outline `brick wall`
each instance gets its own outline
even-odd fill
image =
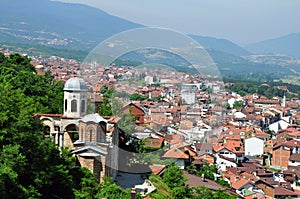
[[[272,166],[282,167],[286,167],[285,168],[288,166],[288,162],[290,157],[290,151],[288,150],[283,149],[282,145],[281,147],[279,147],[275,149],[273,149],[272,156]]]
[[[79,162],[81,166],[86,168],[92,172],[99,181],[100,182],[104,181],[102,180],[103,176],[107,175],[107,173],[106,158],[105,156],[89,157],[82,157],[78,155],[77,157]],[[109,177],[111,176],[109,175],[108,175]]]

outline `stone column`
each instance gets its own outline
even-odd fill
[[[58,145],[59,147],[63,147],[64,145],[64,132],[59,132],[58,134],[58,138],[59,142]]]

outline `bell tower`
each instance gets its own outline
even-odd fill
[[[82,118],[87,112],[87,93],[88,91],[87,86],[84,80],[80,78],[76,77],[72,78],[71,78],[65,83],[64,90],[64,102],[63,115],[69,118]]]

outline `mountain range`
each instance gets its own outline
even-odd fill
[[[1,0],[3,6],[0,7],[0,37],[1,41],[28,43],[45,45],[68,48],[69,47],[73,48],[89,50],[102,41],[113,35],[126,30],[134,28],[142,27],[142,25],[138,24],[110,15],[103,11],[86,5],[65,3],[47,0]]]
[[[287,35],[278,38],[272,39],[267,40],[251,44],[246,45],[245,48],[246,49],[250,52],[255,53],[275,53],[288,55],[294,57],[300,58],[300,33],[295,33]]]
[[[6,5],[0,7],[0,44],[10,43],[21,44],[46,46],[63,49],[78,50],[88,52],[102,41],[114,35],[123,31],[144,26],[109,14],[99,9],[80,4],[64,3],[56,1],[44,0],[1,0],[2,5]],[[266,71],[270,72],[279,71],[283,71],[292,72],[286,67],[293,66],[293,71],[298,70],[299,63],[290,61],[300,57],[300,33],[296,33],[279,38],[263,41],[242,47],[228,40],[210,37],[206,37],[192,34],[188,36],[196,41],[205,48],[217,64],[221,71],[229,73],[240,71],[249,73]],[[270,59],[276,59],[269,54],[286,54],[283,64],[270,63]],[[256,57],[251,55],[260,54],[259,61]]]

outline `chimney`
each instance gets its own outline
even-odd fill
[[[136,199],[136,189],[134,188],[132,188],[131,193],[131,199]]]

